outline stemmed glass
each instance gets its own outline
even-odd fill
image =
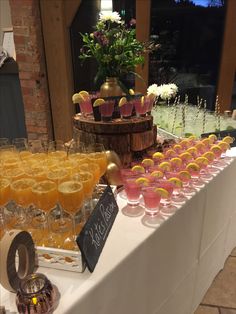
[[[100,169],[100,178],[104,175],[107,169],[107,163],[108,165],[107,156],[103,144],[97,143],[95,143],[91,145],[90,144],[87,151],[90,162],[98,164],[98,165]],[[99,190],[98,184],[95,188],[94,192],[97,193],[101,192]]]
[[[84,196],[83,207],[82,211],[83,210],[85,217],[86,221],[90,215],[92,211],[93,207],[92,200],[92,196],[94,188],[96,183],[95,183],[93,174],[89,171],[79,171],[79,172],[75,174],[72,176],[72,180],[74,180],[82,183],[83,185]]]
[[[55,182],[49,180],[40,181],[35,183],[32,187],[33,203],[35,206],[34,210],[31,212],[32,216],[32,221],[31,225],[36,235],[38,241],[36,241],[37,245],[44,246],[51,246],[51,241],[48,215],[51,210],[56,207],[58,200],[58,195],[57,186]]]
[[[6,206],[10,199],[10,181],[4,178],[0,178],[0,228],[0,240],[3,235],[4,235],[6,227],[5,212]]]
[[[12,182],[10,186],[11,198],[12,201],[14,201],[14,209],[13,213],[14,219],[14,227],[12,224],[12,227],[23,229],[27,228],[29,224],[29,216],[30,206],[31,206],[33,202],[32,187],[36,182],[35,180],[28,178],[23,178]]]
[[[65,160],[67,156],[67,149],[63,141],[61,141],[57,140],[59,141],[49,141],[48,146],[48,158],[52,159]]]
[[[27,158],[32,154],[29,150],[28,140],[25,138],[14,138],[12,141],[12,143],[16,148],[19,153],[20,158],[23,160]]]
[[[84,190],[83,185],[81,182],[74,180],[68,180],[70,181],[65,181],[61,183],[58,185],[58,189],[59,203],[63,210],[64,211],[68,213],[72,217],[73,223],[73,231],[74,239],[78,232],[79,233],[82,228],[85,221],[85,216],[83,210],[82,210],[84,198]]]

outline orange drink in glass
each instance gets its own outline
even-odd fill
[[[79,173],[75,174],[72,178],[72,179],[77,181],[81,181],[83,185],[83,189],[85,198],[91,198],[93,192],[94,186],[94,178],[91,172],[81,171]]]
[[[93,162],[88,163],[90,164],[83,164],[78,167],[79,171],[82,171],[91,172],[93,176],[94,182],[94,184],[97,184],[99,182],[100,178],[100,169],[99,165]]]
[[[49,180],[46,180],[35,183],[32,188],[33,197],[33,201],[37,208],[47,213],[53,208],[55,207],[58,200],[58,197],[57,186],[55,182]]]
[[[0,207],[3,207],[9,202],[10,198],[10,181],[8,179],[2,178],[0,180]]]
[[[58,189],[59,198],[59,202],[63,209],[69,213],[73,215],[74,214],[81,209],[83,203],[84,197],[84,193],[83,184],[80,182],[73,180],[69,180],[71,181],[66,181],[59,184]]]
[[[32,178],[37,181],[42,181],[47,180],[47,168],[39,164],[40,165],[38,165],[35,164],[30,167],[26,168],[26,165],[24,165],[26,174],[28,177]]]
[[[62,182],[67,181],[69,180],[70,176],[70,174],[67,169],[65,169],[61,167],[52,167],[52,168],[48,170],[47,175],[47,179],[48,179],[54,182],[58,185]]]
[[[64,161],[59,165],[68,171],[68,173],[72,174],[71,175],[76,172],[78,165],[77,161],[73,160],[66,160]]]
[[[33,204],[33,200],[32,187],[36,182],[35,180],[28,178],[23,178],[12,182],[10,186],[11,190],[11,194],[12,200],[13,200],[19,205],[25,208],[27,208],[29,205]]]
[[[26,174],[23,168],[21,167],[17,167],[13,168],[9,168],[4,170],[4,176],[11,181],[14,181],[19,179],[27,177],[26,176]]]
[[[105,152],[104,153],[102,152],[97,152],[95,153],[90,153],[89,157],[91,160],[93,162],[98,164],[100,169],[100,176],[103,176],[105,174],[107,167],[107,158]]]

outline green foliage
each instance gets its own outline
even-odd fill
[[[136,66],[140,64],[144,65],[144,51],[145,49],[144,44],[136,40],[135,35],[135,29],[131,28],[126,28],[123,22],[119,23],[113,22],[109,20],[105,21],[99,20],[95,27],[95,31],[90,34],[86,33],[81,35],[84,44],[81,50],[81,53],[79,57],[82,61],[92,58],[96,60],[98,65],[98,71],[95,80],[98,81],[104,81],[106,77],[114,77],[121,78],[125,75],[134,71]]]

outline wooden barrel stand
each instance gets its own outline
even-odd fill
[[[140,118],[135,117],[128,120],[117,119],[110,122],[96,121],[84,118],[78,113],[74,118],[74,133],[76,138],[88,145],[95,142],[102,143],[106,150],[114,150],[119,156],[124,166],[129,166],[133,158],[138,155],[143,153],[155,143],[156,135],[156,129],[153,125],[153,117],[149,116]]]

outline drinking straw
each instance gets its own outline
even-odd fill
[[[185,116],[186,102],[184,102],[184,104],[182,106],[182,124],[183,130],[182,131],[184,135],[185,132],[185,124],[186,126]]]
[[[206,119],[206,108],[207,104],[205,99],[204,103],[203,116],[203,117],[202,133],[205,133]]]
[[[172,133],[173,135],[174,131],[177,115],[178,105],[180,101],[180,98],[178,98],[178,99],[175,106],[174,115],[173,123],[172,128]]]
[[[197,105],[198,109],[196,115],[196,119],[197,119],[201,109],[203,103],[203,99],[201,97],[201,100],[199,96],[197,96]]]

